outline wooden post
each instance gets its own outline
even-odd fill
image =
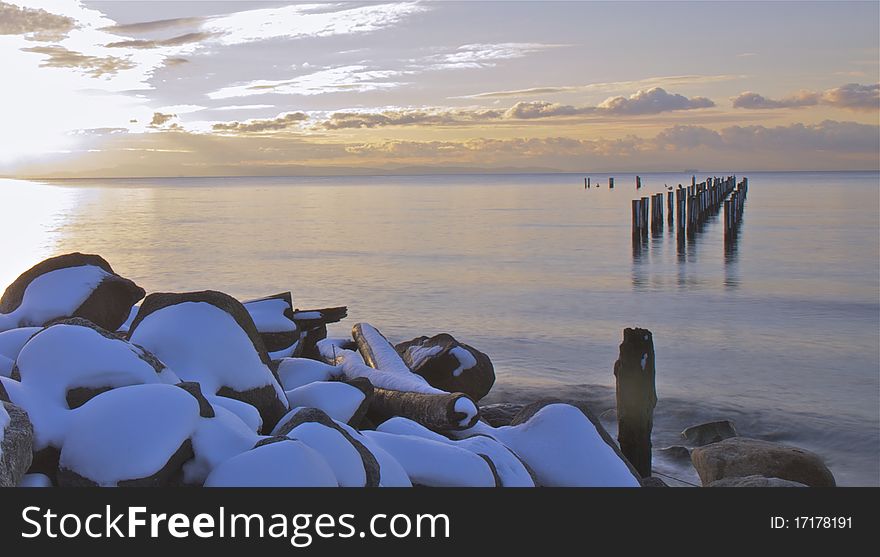
[[[695,179],[695,175],[692,175],[692,181],[691,185],[692,187],[696,185]]]
[[[618,427],[618,441],[623,454],[643,477],[650,477],[652,472],[651,435],[653,424],[653,414],[657,399],[655,383],[655,357],[651,332],[647,329],[633,328],[625,328],[623,340],[619,347],[619,357],[614,366]]]
[[[639,189],[641,188],[641,180],[640,176],[637,175],[636,178],[636,188]]]
[[[640,210],[639,203],[640,203],[638,199],[633,199],[632,202],[632,220],[633,234],[639,233],[640,229]]]
[[[609,189],[613,189],[614,187],[614,179],[613,177],[609,177]]]
[[[591,181],[589,177],[587,177],[587,187],[589,188],[591,187],[591,183],[590,183]]]
[[[668,190],[667,195],[667,211],[668,217],[667,215],[668,223],[671,225],[673,222],[674,205],[673,192]]]

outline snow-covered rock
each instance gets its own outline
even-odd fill
[[[501,487],[535,487],[535,482],[525,465],[512,451],[494,439],[481,435],[477,435],[459,440],[454,440],[432,431],[413,421],[402,417],[395,417],[384,422],[377,427],[377,431],[390,434],[415,436],[459,447],[487,458],[491,461],[495,468]]]
[[[27,388],[45,398],[50,402],[70,409],[78,407],[100,392],[127,385],[155,383],[175,383],[179,381],[176,375],[151,354],[142,348],[121,339],[83,319],[76,318],[63,321],[45,328],[33,335],[21,349],[16,362],[16,369],[21,382]]]
[[[316,381],[328,381],[338,378],[342,375],[342,369],[319,361],[305,358],[285,358],[280,360],[276,371],[280,384],[285,391],[289,391]]]
[[[292,411],[279,422],[272,434],[276,436],[283,435],[303,442],[321,454],[333,470],[340,487],[377,487],[380,483],[380,467],[377,459],[362,442],[356,439],[345,429],[321,410],[313,408],[298,408]]]
[[[288,408],[286,396],[269,368],[270,358],[249,314],[237,300],[221,292],[205,291],[180,294],[165,293],[152,294],[145,299],[131,329],[131,341],[149,350],[174,370],[182,380],[198,382],[206,396],[219,395],[247,402],[258,409],[265,429],[271,429]]]
[[[18,487],[39,488],[48,488],[53,487],[51,479],[47,475],[36,473],[24,475],[18,485]]]
[[[412,483],[432,487],[496,487],[497,479],[488,459],[469,451],[446,443],[410,435],[399,435],[374,431],[363,431],[363,435],[383,448],[403,467]]]
[[[249,450],[259,441],[259,437],[251,427],[244,422],[234,413],[221,406],[215,406],[214,411],[214,417],[200,419],[191,438],[192,447],[194,458],[183,465],[183,482],[188,485],[201,485],[215,468],[220,464],[233,457]]]
[[[242,304],[253,320],[254,324],[262,339],[267,350],[271,353],[282,351],[293,347],[300,340],[300,331],[293,319],[294,311],[291,293],[287,292],[249,301]]]
[[[302,407],[318,408],[335,420],[345,422],[356,427],[366,413],[373,395],[372,385],[366,379],[355,379],[348,383],[337,381],[316,381],[285,392],[291,408]]]
[[[412,487],[412,484],[406,471],[401,464],[378,444],[350,426],[342,422],[336,422],[337,425],[348,433],[354,439],[361,443],[374,457],[378,463],[379,467],[379,487]]]
[[[58,475],[59,486],[163,486],[178,481],[183,464],[193,457],[191,438],[199,424],[199,403],[190,393],[172,385],[153,384],[123,387],[100,394],[78,409],[69,413],[72,421],[61,451]]]
[[[4,356],[14,362],[18,355],[21,349],[33,335],[42,330],[42,327],[22,327],[0,332],[0,356]]]
[[[236,415],[250,430],[256,433],[260,432],[263,428],[263,422],[259,412],[255,407],[250,404],[235,399],[222,396],[212,395],[206,395],[207,399],[215,409],[222,407]]]
[[[453,433],[458,438],[479,434],[493,438],[512,450],[531,470],[538,485],[549,487],[639,487],[640,483],[629,466],[608,443],[591,420],[579,408],[566,404],[554,403],[542,407],[533,413],[535,406],[524,409],[524,421],[514,420],[511,426],[494,428],[482,422],[467,430]]]
[[[19,276],[6,290],[0,300],[0,331],[29,326],[42,326],[56,319],[71,317],[82,317],[110,331],[116,331],[125,321],[132,306],[145,295],[145,291],[133,282],[116,274],[101,256],[72,253],[44,260]]]
[[[415,373],[425,378],[430,385],[449,392],[460,392],[469,395],[475,402],[487,395],[495,381],[494,368],[488,356],[471,346],[461,343],[449,334],[443,333],[432,337],[423,336],[396,345],[395,348],[409,368]]]
[[[32,462],[33,429],[25,411],[15,405],[8,402],[0,402],[0,487],[13,487],[19,484]]]
[[[316,451],[304,443],[286,438],[272,438],[268,444],[263,444],[233,457],[223,462],[212,471],[205,481],[205,487],[337,487],[338,483],[331,468],[323,457]]]

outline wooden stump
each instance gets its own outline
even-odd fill
[[[619,348],[619,357],[614,366],[616,385],[618,431],[618,440],[621,450],[630,462],[643,477],[650,477],[652,468],[651,437],[653,422],[653,413],[657,400],[655,384],[655,367],[652,334],[649,330],[637,328],[625,328],[623,341]]]

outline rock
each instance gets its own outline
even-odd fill
[[[720,479],[735,477],[744,477],[756,475],[772,478],[777,478],[802,483],[812,487],[832,487],[836,485],[834,477],[818,455],[802,449],[761,440],[739,437],[735,437],[692,450],[692,460],[704,487]]]
[[[71,415],[71,424],[61,451],[57,480],[59,486],[97,486],[146,487],[175,485],[181,481],[183,464],[194,457],[190,439],[199,424],[199,403],[195,397],[176,386],[156,384],[122,387],[99,395]]]
[[[226,460],[214,469],[205,481],[205,487],[337,487],[338,483],[331,468],[323,457],[316,451],[304,443],[289,439],[278,439],[273,442],[256,446],[255,448]]]
[[[373,396],[373,387],[367,379],[361,378],[356,378],[347,382],[333,381],[316,381],[285,392],[290,408],[303,407],[316,408],[321,410],[335,420],[348,423],[356,428],[367,411]]]
[[[145,291],[133,282],[116,274],[107,261],[97,255],[72,253],[44,260],[19,276],[6,290],[0,300],[0,330],[29,326],[42,326],[55,319],[71,317],[82,317],[107,330],[115,331],[125,322],[133,305],[145,295]]]
[[[712,482],[706,487],[808,487],[807,485],[798,482],[772,477],[770,478],[757,475],[743,477],[732,477],[726,478]]]
[[[494,427],[500,427],[509,425],[513,419],[525,406],[520,404],[500,403],[495,404],[480,406],[480,416],[483,421]]]
[[[689,427],[682,432],[681,436],[693,446],[700,447],[726,439],[739,436],[738,435],[732,421],[726,420],[720,420],[701,424]]]
[[[295,310],[293,318],[302,333],[300,338],[301,352],[302,357],[318,360],[322,359],[317,348],[317,343],[327,337],[327,324],[338,322],[347,316],[347,307],[341,305],[340,307],[326,308],[314,310]]]
[[[269,355],[250,315],[241,303],[225,294],[213,290],[180,294],[170,293],[151,294],[142,302],[140,310],[131,327],[131,340],[149,350],[174,369],[180,379],[199,383],[206,397],[217,395],[242,401],[255,407],[259,411],[264,429],[269,431],[288,408],[287,400],[270,367]]]
[[[292,296],[290,291],[254,300],[244,302],[243,305],[250,315],[268,352],[276,352],[292,346],[299,341],[301,332],[293,319],[294,315]]]
[[[459,392],[469,395],[475,402],[487,395],[495,381],[494,368],[488,356],[471,346],[461,343],[449,334],[442,333],[432,337],[423,336],[396,345],[395,348],[412,371],[424,377],[430,385],[448,392]]]
[[[641,483],[642,487],[669,487],[661,478],[651,476],[653,477],[646,477],[641,479]]]
[[[691,462],[691,451],[687,447],[675,445],[663,448],[657,450],[661,455],[670,460],[684,462]]]
[[[281,420],[271,434],[278,436],[287,436],[294,439],[300,439],[326,457],[341,486],[350,485],[350,473],[342,474],[337,470],[343,463],[338,463],[332,458],[333,454],[347,453],[345,447],[339,448],[340,440],[348,444],[358,456],[364,473],[360,486],[369,487],[379,487],[381,475],[379,462],[376,457],[361,440],[352,435],[349,430],[322,411],[315,408],[301,408],[291,412]],[[314,426],[324,427],[327,431],[316,430]]]
[[[0,487],[14,487],[18,485],[32,464],[33,452],[32,452],[34,432],[26,412],[17,406],[3,401],[0,405]]]
[[[183,465],[183,484],[189,486],[201,486],[213,469],[230,458],[252,449],[260,439],[253,428],[231,411],[218,404],[212,408],[214,416],[200,419],[191,440],[194,457]],[[223,399],[245,406],[245,404],[231,399]],[[213,397],[218,400],[223,397]]]

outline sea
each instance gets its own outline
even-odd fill
[[[152,292],[216,289],[244,300],[290,290],[299,309],[348,305],[348,318],[330,327],[330,336],[348,336],[354,323],[371,322],[394,342],[446,332],[490,355],[497,383],[485,402],[526,402],[547,397],[586,401],[614,435],[614,364],[625,327],[643,327],[653,332],[658,398],[654,427],[654,469],[672,486],[700,483],[688,460],[667,447],[682,445],[681,430],[706,421],[732,420],[739,435],[777,441],[811,450],[824,458],[841,486],[880,486],[880,175],[876,172],[738,172],[736,179],[749,178],[749,190],[737,235],[725,243],[722,218],[713,215],[690,237],[680,238],[674,224],[635,242],[632,235],[631,200],[691,183],[692,173],[644,173],[639,191],[633,174],[547,174],[99,179],[44,181],[0,180],[0,289],[42,258],[73,251],[102,254],[117,271]],[[698,171],[696,182],[732,171]]]

